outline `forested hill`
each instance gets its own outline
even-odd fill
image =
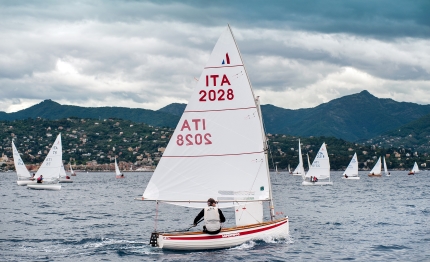
[[[62,105],[51,100],[45,100],[40,103],[26,109],[12,113],[8,113],[0,112],[0,120],[18,120],[30,118],[35,119],[39,117],[45,119],[53,120],[71,117],[86,118],[99,119],[116,118],[133,121],[134,122],[145,123],[149,125],[161,127],[175,127],[180,117],[169,113],[144,109],[117,107],[83,107],[67,105]]]
[[[378,98],[372,95],[367,90],[359,93],[342,97],[312,108],[294,110],[281,108],[271,105],[261,105],[266,132],[299,136],[330,136],[350,141],[361,141],[374,138],[418,119],[430,113],[430,105],[422,105]],[[46,100],[38,104],[26,109],[13,113],[0,112],[0,120],[10,120],[31,118],[35,119],[39,117],[50,120],[72,117],[100,119],[113,118],[118,118],[160,127],[175,128],[187,104],[173,103],[156,111],[143,109],[135,109],[119,107],[82,107],[66,105],[62,105],[50,100]]]
[[[127,171],[133,165],[134,169],[148,166],[153,169],[157,164],[173,134],[173,129],[152,127],[142,123],[134,123],[128,120],[114,119],[105,119],[97,120],[93,119],[73,118],[54,120],[39,119],[0,121],[0,156],[5,155],[8,159],[12,159],[12,149],[11,144],[13,140],[24,162],[28,165],[40,165],[45,158],[57,135],[61,133],[63,148],[63,160],[65,164],[71,162],[77,165],[82,165],[93,170],[103,170],[103,165],[112,164],[116,156],[123,167],[128,166]],[[310,162],[314,159],[322,143],[326,142],[332,170],[342,170],[348,165],[354,152],[357,152],[360,168],[367,169],[373,166],[379,156],[386,156],[388,168],[411,168],[415,161],[421,165],[425,163],[430,163],[430,156],[425,153],[414,154],[410,149],[400,148],[383,148],[373,145],[356,144],[332,137],[301,137],[302,149],[306,169],[307,168],[306,153],[310,155]],[[295,168],[298,163],[298,137],[289,136],[280,134],[268,134],[270,153],[269,163],[272,170],[276,164],[281,170],[288,167]],[[4,160],[0,159],[0,169],[13,168],[13,160],[1,165]]]

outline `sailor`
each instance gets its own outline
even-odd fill
[[[35,173],[33,173],[32,178],[31,176],[30,180],[35,180]]]
[[[43,177],[41,174],[37,179],[37,183],[42,183],[43,179]]]
[[[207,202],[208,207],[205,208],[198,214],[194,220],[194,226],[196,226],[199,220],[203,217],[204,217],[205,224],[203,227],[203,232],[210,234],[218,234],[221,230],[221,223],[224,223],[226,219],[225,218],[221,210],[216,207],[216,202],[213,198],[209,198]]]

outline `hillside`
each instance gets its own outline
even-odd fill
[[[35,119],[39,117],[44,119],[48,119],[52,120],[73,117],[98,119],[115,118],[123,119],[155,126],[164,127],[176,127],[176,125],[179,120],[178,116],[163,112],[144,109],[138,109],[118,107],[83,107],[67,105],[61,105],[51,100],[45,100],[40,103],[26,109],[13,113],[8,113],[0,112],[0,120],[20,120],[30,118]]]
[[[350,141],[362,141],[376,137],[420,118],[430,113],[430,105],[420,105],[412,103],[398,102],[391,99],[380,99],[365,91],[359,93],[339,98],[312,108],[294,110],[286,109],[270,105],[261,105],[265,127],[268,133],[274,133],[298,136],[331,136]],[[62,105],[50,100],[46,100],[34,106],[14,113],[0,112],[0,120],[15,120],[39,117],[52,120],[70,117],[89,118],[95,119],[118,118],[160,127],[166,127],[175,128],[187,104],[173,103],[156,111],[143,109],[134,109],[118,107],[101,107],[97,108]]]
[[[393,130],[387,132],[382,135],[366,141],[367,144],[377,144],[384,147],[395,147],[408,148],[413,151],[422,152],[430,152],[430,114],[420,118],[405,125],[399,127]]]
[[[79,165],[83,165],[94,170],[104,169],[100,165],[112,163],[114,157],[118,156],[118,161],[129,163],[127,166],[141,167],[146,166],[155,167],[159,160],[173,133],[173,129],[152,127],[142,123],[135,123],[128,120],[112,119],[105,119],[97,120],[93,119],[71,118],[55,120],[48,120],[39,118],[11,121],[0,121],[0,154],[12,158],[11,142],[13,138],[25,164],[37,165],[43,161],[57,135],[61,132],[63,145],[63,160],[66,164],[70,162]],[[312,161],[323,142],[327,143],[327,149],[329,153],[331,168],[335,170],[342,170],[347,166],[354,152],[358,153],[359,167],[365,169],[373,165],[376,158],[382,155],[391,154],[387,159],[389,168],[410,168],[415,160],[420,164],[430,161],[428,154],[420,154],[412,157],[412,151],[408,149],[389,148],[385,149],[371,145],[356,144],[332,137],[301,137],[303,157],[308,153]],[[281,169],[285,169],[289,165],[294,169],[298,163],[298,137],[276,134],[268,134],[270,150],[269,166],[273,169],[275,164]],[[304,159],[306,169],[307,165],[306,157]],[[396,151],[401,157],[395,156]]]

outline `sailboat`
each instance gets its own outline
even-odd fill
[[[71,163],[69,163],[69,165],[71,176],[76,176],[76,173],[73,171]]]
[[[116,156],[115,158],[115,168],[116,178],[124,178],[124,176],[120,171],[117,163]]]
[[[308,167],[308,171],[311,166],[308,152],[307,155]]]
[[[151,236],[150,244],[155,247],[178,250],[201,250],[227,248],[239,245],[253,239],[261,239],[267,237],[285,238],[289,232],[289,218],[281,215],[278,219],[275,215],[267,156],[267,141],[263,127],[259,99],[254,96],[248,76],[229,25],[227,30],[221,35],[195,88],[175,131],[140,200],[170,204],[201,209],[207,206],[207,198],[214,198],[219,208],[235,208],[236,226],[222,229],[218,234],[210,235],[201,231],[193,232],[162,232],[155,230]],[[263,218],[263,202],[268,202],[271,220],[265,222]]]
[[[413,175],[420,172],[420,171],[416,162],[414,162],[414,165],[412,169],[408,174],[409,175]]]
[[[288,170],[289,174],[292,174],[291,167],[290,169],[290,164],[288,164]]]
[[[13,156],[15,168],[17,175],[18,178],[17,183],[18,185],[23,186],[28,185],[26,184],[36,183],[35,179],[32,179],[30,173],[23,162],[19,153],[17,150],[15,145],[13,141],[12,142]]]
[[[342,175],[342,179],[357,180],[361,178],[358,175],[358,164],[357,155],[355,152],[348,166]]]
[[[371,177],[380,177],[382,176],[381,171],[381,158],[380,156],[377,162],[370,172],[369,172],[368,176]]]
[[[327,144],[323,143],[310,167],[303,180],[302,185],[312,185],[310,186],[317,185],[333,185],[333,182],[330,181],[330,166],[329,157],[326,149],[326,145]],[[313,178],[317,178],[316,182],[313,181]],[[319,181],[324,180],[326,181]]]
[[[302,176],[304,176],[305,173],[303,165],[303,161],[301,152],[301,148],[300,139],[299,140],[299,145],[298,149],[299,155],[299,163],[295,170],[293,171],[293,175]]]
[[[73,183],[73,181],[66,173],[63,163],[62,162],[60,170],[59,183]]]
[[[280,171],[279,173],[278,169],[276,164],[275,169],[276,174],[280,174]]]
[[[43,177],[43,183],[29,184],[28,183],[27,188],[35,189],[54,190],[60,190],[62,186],[58,183],[62,165],[62,153],[61,134],[59,134],[56,139],[49,152],[47,156],[38,170],[36,174],[37,179],[41,174]]]
[[[385,157],[383,157],[383,164],[384,172],[386,176],[391,176],[391,175],[388,171]]]

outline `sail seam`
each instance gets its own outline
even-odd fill
[[[209,112],[224,111],[228,111],[241,110],[250,109],[254,109],[257,107],[246,107],[244,108],[237,108],[225,109],[209,110],[205,110],[197,111],[199,110],[188,111],[184,111],[184,113],[188,113],[203,112]]]
[[[229,154],[211,155],[203,155],[185,156],[167,156],[163,155],[162,157],[174,158],[178,158],[185,157],[183,158],[194,157],[208,157],[225,156],[231,156],[242,155],[255,154],[264,153],[264,151],[261,151],[257,152],[251,152],[245,153]]]
[[[243,67],[243,63],[242,65],[236,65],[224,66],[210,67],[206,67],[203,69],[212,69],[221,68],[236,67]]]

